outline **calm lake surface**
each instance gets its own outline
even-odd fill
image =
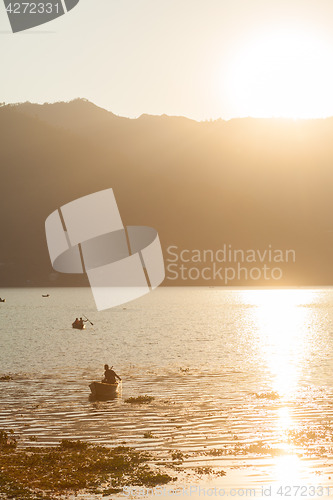
[[[273,450],[270,455],[319,459],[329,467],[333,456],[333,374],[333,289],[250,290],[217,288],[160,288],[148,295],[126,305],[97,313],[90,289],[1,289],[0,294],[7,301],[0,304],[0,375],[13,374],[13,380],[0,382],[0,428],[11,429],[20,434],[20,445],[57,444],[61,438],[81,439],[113,446],[121,444],[154,450],[163,458],[171,449],[203,457],[205,463],[242,458],[243,464],[265,448]],[[104,363],[109,363],[123,379],[123,395],[111,402],[89,402],[89,383],[102,377]],[[95,324],[84,331],[73,330],[70,325],[75,318],[84,314]],[[146,394],[156,397],[151,404],[138,406],[125,403],[125,398]],[[42,293],[49,292],[51,297],[42,299]],[[143,437],[148,431],[152,438]],[[294,464],[287,462],[288,469]]]

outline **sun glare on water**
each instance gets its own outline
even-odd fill
[[[276,32],[265,33],[244,42],[239,50],[233,56],[227,77],[227,94],[236,110],[236,116],[299,118],[318,118],[333,115],[333,100],[332,96],[333,76],[333,67],[331,63],[333,56],[333,42],[330,43],[321,38],[320,34],[315,35],[310,33],[284,29]]]
[[[315,298],[316,292],[311,290],[253,290],[243,292],[245,301],[254,306],[253,313],[253,319],[255,327],[255,333],[262,355],[262,360],[271,374],[272,385],[271,389],[276,392],[282,397],[287,398],[291,396],[297,388],[300,376],[304,368],[309,348],[309,337],[311,333],[308,327],[309,317],[309,309],[305,306]]]

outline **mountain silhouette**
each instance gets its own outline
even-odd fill
[[[278,282],[253,281],[249,282],[237,281],[233,285],[332,285],[333,211],[333,118],[311,120],[257,119],[249,118],[200,122],[181,117],[143,115],[136,119],[120,117],[83,99],[77,99],[68,103],[4,105],[0,107],[1,179],[1,197],[0,286],[72,286],[89,284],[84,275],[62,275],[53,271],[49,259],[44,230],[45,219],[55,209],[77,198],[109,187],[113,188],[124,224],[152,226],[158,230],[165,256],[167,247],[173,245],[183,249],[218,249],[229,244],[238,249],[264,249],[268,247],[296,250],[296,263],[282,264],[284,278]],[[164,285],[191,285],[224,284],[219,282],[170,280],[166,279]]]

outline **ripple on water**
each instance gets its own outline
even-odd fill
[[[41,304],[38,291],[7,291],[6,314],[0,326],[2,345],[0,359],[2,370],[13,375],[13,380],[0,382],[0,427],[15,430],[21,437],[21,446],[55,445],[62,438],[81,439],[113,446],[124,443],[143,449],[154,449],[166,457],[170,449],[196,454],[206,453],[205,460],[230,460],[232,456],[253,459],[256,443],[263,443],[261,449],[267,453],[268,448],[282,448],[304,454],[308,452],[320,454],[319,445],[329,452],[332,444],[331,434],[322,430],[333,417],[333,392],[329,359],[333,357],[333,336],[329,334],[333,318],[333,291],[327,290],[302,294],[302,301],[294,299],[282,304],[277,316],[261,295],[246,296],[239,292],[214,289],[180,290],[159,290],[123,309],[118,307],[97,316],[88,290],[63,291],[59,289],[52,292],[52,301]],[[104,362],[113,363],[123,378],[123,394],[113,402],[91,402],[88,398],[90,381],[100,377]],[[78,302],[95,323],[93,331],[73,332],[69,327]],[[125,403],[125,398],[145,393],[156,398],[148,405],[132,405]],[[301,432],[309,427],[314,430],[314,439],[300,442]],[[255,394],[276,392],[279,398],[257,398]],[[287,387],[286,378],[295,385],[289,392],[278,390]],[[208,453],[216,449],[217,456]]]

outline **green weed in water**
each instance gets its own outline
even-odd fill
[[[141,395],[137,397],[131,397],[125,400],[125,403],[134,404],[147,404],[153,401],[155,397],[151,396],[145,395]]]
[[[166,483],[174,479],[172,477],[152,470],[147,462],[151,461],[153,457],[146,452],[137,451],[128,447],[120,446],[112,449],[79,441],[64,440],[56,447],[47,447],[18,449],[16,440],[12,432],[0,431],[0,494],[4,493],[9,498],[24,500],[37,499],[52,500],[58,498],[60,494],[76,493],[80,491],[103,494],[107,491],[120,492],[124,486],[135,485],[150,487]]]

